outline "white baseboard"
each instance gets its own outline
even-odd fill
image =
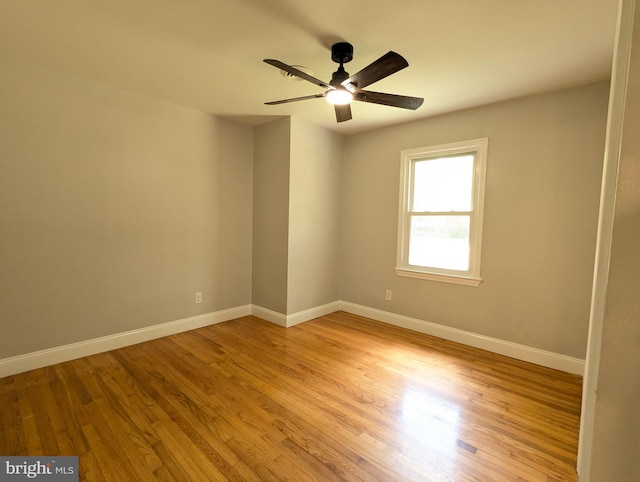
[[[365,306],[343,301],[337,301],[292,314],[286,315],[255,305],[246,305],[134,330],[8,358],[0,359],[0,378],[19,373],[143,342],[249,315],[253,315],[284,327],[290,327],[339,310],[355,314],[393,325],[482,349],[514,358],[574,374],[583,375],[585,364],[584,360],[538,349],[445,326]]]
[[[336,301],[288,315],[282,314],[256,305],[252,305],[251,310],[251,314],[263,319],[284,327],[291,327],[296,325],[328,314],[340,310],[340,301]]]
[[[287,315],[265,308],[255,305],[251,305],[251,314],[257,317],[283,327],[287,327]]]
[[[380,310],[348,302],[341,301],[339,305],[341,310],[400,327],[493,352],[502,355],[574,374],[584,375],[585,360],[526,346],[454,328]]]
[[[292,314],[287,316],[287,328],[334,312],[340,309],[340,301],[336,301],[327,304],[315,307]]]
[[[230,320],[251,314],[251,305],[241,306],[160,324],[116,334],[52,348],[0,360],[0,378],[19,373],[115,349],[214,324]]]

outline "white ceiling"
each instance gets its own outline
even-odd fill
[[[0,57],[39,64],[188,107],[255,125],[274,116],[295,115],[321,126],[348,134],[502,100],[596,81],[609,78],[613,52],[618,0],[331,0],[313,1],[291,0],[0,0]],[[275,58],[288,64],[306,66],[317,77],[328,82],[337,66],[330,58],[330,46],[338,40],[354,44],[354,60],[344,67],[352,74],[392,49],[406,58],[411,66],[371,86],[370,90],[422,97],[426,100],[420,109],[413,111],[358,102],[352,106],[353,120],[337,125],[332,107],[322,99],[266,107],[263,102],[323,92],[320,88],[308,82],[287,80],[277,69],[262,62],[263,58]]]

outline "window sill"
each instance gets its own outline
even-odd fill
[[[435,281],[454,284],[477,287],[481,284],[482,280],[481,278],[469,277],[444,274],[429,273],[420,271],[401,268],[396,268],[395,271],[398,276]]]

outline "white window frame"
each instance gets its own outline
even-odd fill
[[[397,259],[395,271],[400,276],[472,286],[479,286],[482,280],[480,276],[484,198],[488,144],[488,138],[480,138],[471,140],[434,146],[403,150],[401,152],[400,199],[399,203]],[[413,184],[413,169],[416,162],[428,159],[434,159],[465,154],[474,154],[474,162],[472,208],[470,212],[469,255],[469,266],[467,271],[450,270],[439,268],[417,266],[408,264],[411,212],[410,213]]]

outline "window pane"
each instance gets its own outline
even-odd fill
[[[408,261],[410,265],[464,271],[469,270],[469,234],[470,216],[411,216],[409,252]]]
[[[416,161],[414,165],[414,182],[412,211],[420,212],[472,211],[473,164],[474,160],[474,154],[466,154],[464,155]]]

